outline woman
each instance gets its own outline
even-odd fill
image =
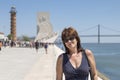
[[[91,50],[86,49],[84,50],[81,46],[80,39],[78,34],[76,30],[71,27],[67,28],[65,28],[62,33],[62,39],[65,49],[65,53],[64,53],[60,55],[59,56],[57,60],[56,69],[56,80],[62,80],[63,74],[63,72],[65,76],[65,80],[88,80],[88,78],[89,70],[91,69],[93,79],[96,80],[97,80],[97,73],[95,61],[94,56]],[[88,62],[89,60],[89,63],[91,67],[91,68],[89,67]],[[86,59],[88,58],[88,60]],[[87,55],[87,58],[86,57]]]

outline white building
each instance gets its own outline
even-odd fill
[[[5,37],[4,33],[0,32],[0,40],[3,41],[7,40],[9,38]]]

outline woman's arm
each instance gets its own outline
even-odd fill
[[[97,72],[96,68],[96,64],[94,56],[91,50],[86,49],[85,51],[87,55],[91,68],[92,75],[94,80],[98,80]]]
[[[62,80],[63,75],[62,64],[63,59],[63,55],[61,55],[63,54],[59,55],[57,60],[56,67],[56,80]]]

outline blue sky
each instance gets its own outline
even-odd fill
[[[92,31],[84,31],[99,24],[105,27],[102,27],[101,28],[101,33],[104,34],[108,34],[115,33],[116,35],[116,32],[109,31],[113,29],[115,30],[113,31],[117,31],[117,34],[120,34],[120,0],[0,0],[0,31],[5,33],[5,35],[8,35],[10,32],[10,9],[12,5],[16,6],[17,14],[17,36],[25,35],[30,36],[36,36],[37,29],[36,24],[37,26],[37,13],[40,12],[49,12],[50,16],[50,21],[53,26],[55,32],[60,32],[64,28],[70,26],[72,26],[80,32],[81,31],[82,31],[89,34],[96,34],[97,32],[97,28]],[[106,27],[106,29],[108,28],[108,30],[103,29]]]

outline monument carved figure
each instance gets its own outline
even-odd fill
[[[51,35],[53,34],[52,24],[50,23],[49,14],[50,13],[44,12],[39,12],[37,16],[37,35],[35,41],[38,40],[39,41],[47,38]]]

